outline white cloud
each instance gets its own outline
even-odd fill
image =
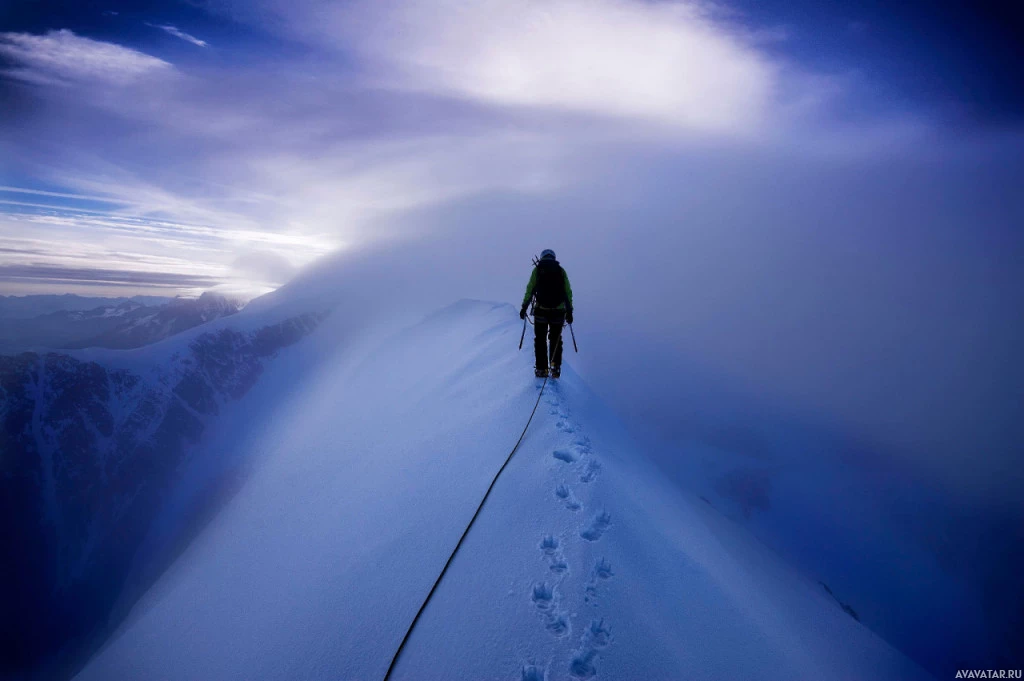
[[[159,25],[146,22],[146,25],[155,28],[159,29],[175,37],[200,47],[207,47],[208,43],[185,32],[172,25]]]
[[[260,187],[272,192],[275,198],[255,209],[267,215],[322,232],[343,234],[346,241],[360,240],[372,234],[377,237],[382,223],[400,213],[483,192],[498,190],[545,194],[558,186],[552,172],[562,154],[550,139],[533,135],[492,133],[479,136],[439,136],[400,140],[371,140],[358,143],[342,142],[329,146],[316,155],[302,153],[246,154],[244,163],[228,162],[241,169],[228,176],[236,186]]]
[[[271,282],[279,286],[292,278],[298,269],[285,256],[272,251],[253,249],[245,252],[238,256],[231,264],[233,274],[240,280]]]
[[[41,84],[102,83],[114,85],[126,85],[152,75],[172,72],[174,68],[170,63],[130,48],[112,43],[94,40],[77,35],[66,29],[39,35],[6,32],[0,34],[0,54],[15,64],[4,71],[5,75],[27,81]]]
[[[469,3],[452,0],[374,0],[336,7],[299,2],[290,13],[280,7],[280,15],[297,34],[325,45],[355,47],[388,86],[446,95],[493,105],[600,115],[655,122],[697,132],[742,133],[754,130],[769,117],[780,71],[747,30],[732,27],[707,13],[696,2],[643,2],[635,0],[479,0]]]

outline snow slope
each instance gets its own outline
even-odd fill
[[[381,679],[409,622],[529,416],[541,382],[532,377],[528,352],[515,353],[521,325],[512,306],[462,300],[398,334],[366,334],[340,351],[305,358],[318,367],[285,391],[295,367],[277,364],[239,404],[233,422],[244,429],[244,458],[253,462],[246,482],[146,595],[77,679]],[[533,423],[406,647],[393,679],[698,679],[751,678],[904,679],[929,678],[921,669],[849,616],[813,581],[800,576],[701,500],[684,498],[660,477],[599,401],[569,367],[559,382],[549,383]],[[210,448],[233,441],[228,419]]]

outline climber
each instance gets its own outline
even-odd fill
[[[536,263],[527,286],[519,317],[525,319],[530,301],[535,300],[533,309],[535,334],[534,344],[536,368],[534,373],[538,377],[548,377],[559,378],[562,356],[561,334],[564,323],[573,324],[573,311],[572,292],[568,276],[557,260],[552,250],[545,249]]]

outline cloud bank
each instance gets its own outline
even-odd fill
[[[699,133],[745,133],[762,126],[777,93],[779,67],[739,32],[712,18],[699,4],[564,0],[516,2],[485,0],[477,3],[405,1],[376,2],[341,11],[338,21],[357,48],[383,65],[382,74],[388,85],[460,97],[488,104],[627,118],[672,126]],[[319,36],[329,43],[330,32]]]

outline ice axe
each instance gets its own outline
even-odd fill
[[[578,348],[575,339],[573,328],[571,323],[570,322],[569,326],[575,352],[578,353]],[[525,332],[525,326],[524,328],[524,334]]]

